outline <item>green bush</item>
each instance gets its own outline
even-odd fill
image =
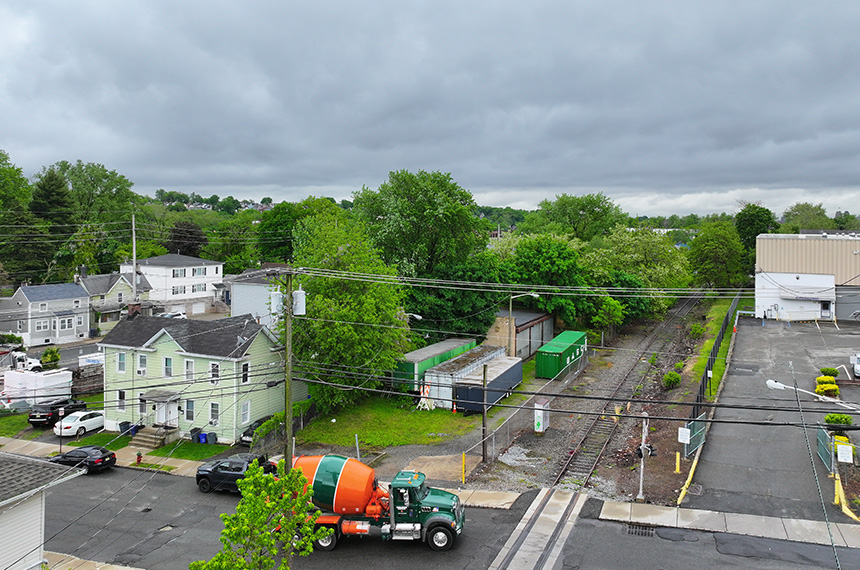
[[[674,367],[675,371],[680,373],[683,369],[685,365],[684,362],[679,362],[674,365]]]
[[[682,378],[680,374],[674,371],[670,371],[663,376],[662,383],[665,390],[670,390],[676,387],[680,384]]]
[[[829,376],[834,378],[838,377],[839,373],[839,369],[829,367],[825,367],[820,369],[822,376]]]
[[[692,339],[698,339],[705,335],[706,329],[701,325],[696,323],[691,326],[689,334]]]
[[[45,350],[41,356],[40,361],[44,369],[47,370],[56,369],[60,361],[61,357],[60,350],[56,347],[50,347]]]
[[[815,393],[818,395],[836,398],[838,397],[840,392],[839,387],[835,384],[820,384],[815,388]]]
[[[832,376],[820,376],[816,378],[816,383],[817,385],[828,384],[835,384],[835,378]]]
[[[838,433],[842,433],[842,428],[852,425],[853,421],[852,417],[848,414],[836,413],[831,413],[824,416],[824,421],[830,428]]]

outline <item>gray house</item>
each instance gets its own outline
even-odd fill
[[[71,343],[88,337],[90,332],[89,294],[81,285],[73,283],[62,283],[33,286],[21,286],[9,299],[0,299],[0,332],[13,334],[22,337],[25,345],[30,346]]]

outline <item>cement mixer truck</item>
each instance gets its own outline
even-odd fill
[[[335,455],[301,456],[294,459],[292,467],[301,469],[313,491],[313,502],[322,512],[316,525],[332,528],[333,534],[314,542],[315,549],[327,551],[333,549],[339,540],[346,536],[373,537],[385,540],[419,540],[428,544],[432,550],[447,551],[464,528],[465,510],[457,495],[425,485],[425,474],[414,471],[400,471],[385,491],[380,487],[373,469],[355,459]]]

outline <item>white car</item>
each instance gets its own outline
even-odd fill
[[[157,316],[159,316],[167,318],[186,319],[187,319],[187,317],[185,313],[177,312],[173,313],[162,313]]]
[[[54,425],[53,430],[54,434],[60,436],[82,436],[88,431],[104,428],[104,414],[99,411],[91,411],[85,410],[72,413],[61,420]]]

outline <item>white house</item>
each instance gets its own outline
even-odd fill
[[[223,262],[208,260],[177,254],[168,254],[160,256],[137,260],[138,271],[145,276],[150,286],[149,297],[150,301],[162,301],[169,312],[183,312],[189,314],[200,314],[212,309],[218,297],[217,292],[223,281]],[[120,273],[132,273],[132,263],[125,263],[120,266]]]
[[[231,314],[235,315],[250,314],[263,326],[273,328],[283,312],[283,295],[273,277],[262,275],[260,270],[248,270],[232,278],[230,284]]]

